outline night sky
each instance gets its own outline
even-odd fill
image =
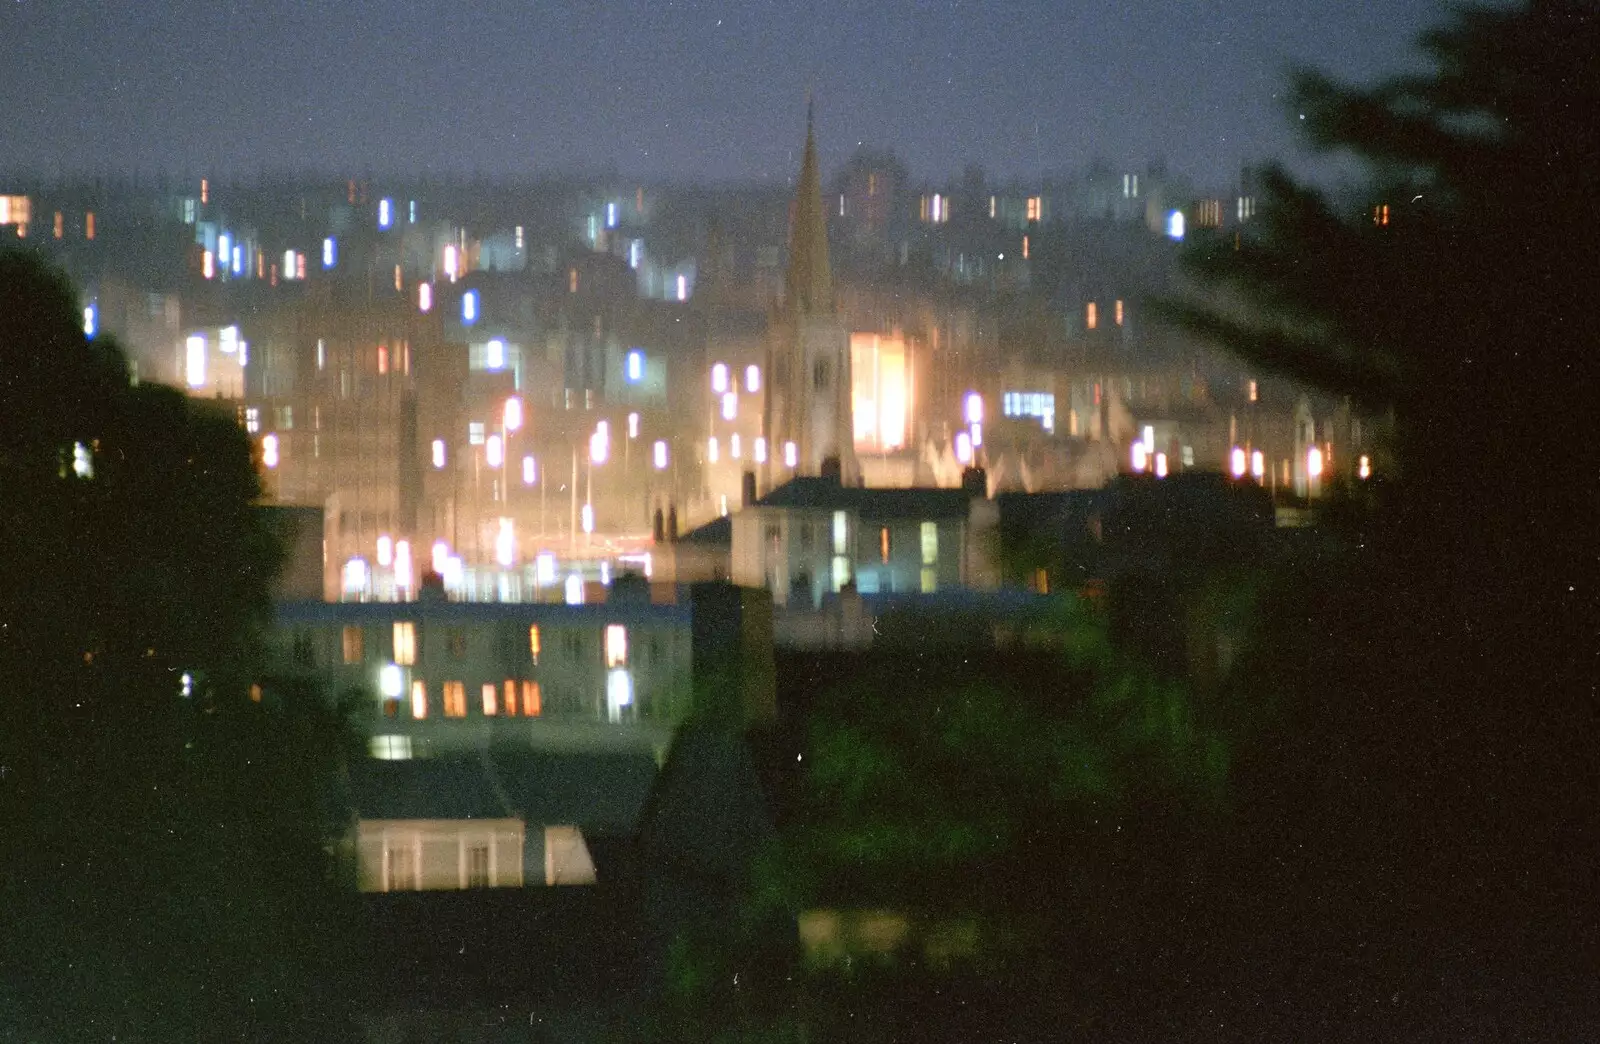
[[[1417,63],[1410,42],[1444,10],[1438,0],[1382,0],[1320,5],[1298,0],[1027,0],[933,3],[818,0],[814,3],[553,0],[409,3],[398,0],[0,0],[0,171],[253,175],[268,167],[346,174],[587,172],[609,167],[642,179],[789,179],[796,172],[806,90],[814,86],[823,166],[831,171],[860,143],[894,149],[918,177],[940,179],[976,162],[1003,179],[1079,165],[1095,157],[1132,165],[1158,157],[1203,183],[1227,184],[1243,160],[1292,155],[1294,140],[1279,94],[1289,65],[1307,62],[1346,78],[1373,77]]]

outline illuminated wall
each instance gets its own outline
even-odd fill
[[[858,451],[884,452],[903,448],[908,442],[910,416],[913,403],[912,371],[908,348],[903,338],[864,333],[851,334],[852,371],[853,375],[852,406],[854,421],[854,441]]]

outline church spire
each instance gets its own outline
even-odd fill
[[[832,284],[819,169],[814,138],[811,99],[807,99],[806,138],[801,171],[794,202],[785,288],[787,310],[794,314],[831,314],[833,310]]]

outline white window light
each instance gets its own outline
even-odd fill
[[[403,589],[410,589],[414,584],[414,573],[410,542],[403,540],[395,542],[394,580],[397,586]]]
[[[585,503],[582,507],[580,512],[581,520],[581,529],[587,534],[592,534],[595,529],[595,515],[593,505]]]
[[[496,561],[503,567],[509,567],[514,564],[516,556],[516,540],[513,519],[505,517],[498,519],[498,528],[495,541],[495,549]]]
[[[719,459],[719,445],[716,436],[711,436],[708,440],[707,456],[710,463],[716,463]]]
[[[536,581],[541,586],[552,586],[556,581],[556,559],[554,554],[547,552],[536,555]]]
[[[577,573],[572,573],[567,576],[564,586],[564,601],[570,605],[581,605],[584,601],[584,587],[582,577]]]
[[[432,286],[428,283],[419,284],[418,297],[419,311],[425,313],[430,311],[432,306]]]
[[[765,438],[758,436],[754,441],[753,452],[754,458],[757,463],[765,463],[767,459],[767,442]]]
[[[404,691],[404,672],[398,664],[388,663],[381,668],[379,674],[380,691],[385,698],[398,700]]]
[[[629,439],[633,439],[638,437],[640,428],[640,415],[636,412],[628,413],[627,420],[627,430]]]
[[[656,470],[665,470],[668,465],[668,450],[667,443],[663,440],[657,440],[654,444],[653,457],[654,455],[654,465]]]
[[[506,366],[506,341],[496,338],[489,341],[486,346],[485,361],[485,368],[492,371],[501,370]]]
[[[464,325],[471,325],[476,323],[479,317],[479,298],[476,290],[469,290],[462,296],[462,321]]]
[[[728,391],[728,369],[726,365],[719,362],[712,367],[711,374],[711,386],[714,393],[721,394]]]
[[[185,372],[187,385],[192,388],[203,387],[206,383],[207,357],[207,338],[202,334],[189,335],[186,341],[186,361]]]
[[[747,392],[753,394],[760,390],[761,382],[760,368],[755,364],[751,364],[746,367],[745,378],[745,383]]]
[[[729,439],[729,450],[731,459],[741,459],[741,439],[739,433],[733,433]]]
[[[608,716],[612,722],[619,721],[623,716],[625,709],[633,704],[633,688],[631,674],[627,669],[618,668],[609,671],[607,677],[607,694]]]
[[[535,458],[530,455],[525,455],[522,462],[522,477],[525,485],[532,485],[536,482],[537,474],[537,470]]]
[[[378,224],[380,229],[387,229],[391,227],[392,223],[392,202],[389,198],[384,198],[379,201],[378,210]]]
[[[797,445],[794,441],[789,441],[784,443],[784,462],[785,466],[792,469],[798,467],[798,456]]]
[[[322,264],[325,269],[331,269],[336,265],[337,253],[336,240],[332,237],[326,237],[323,242],[322,247]]]
[[[625,379],[630,383],[636,383],[642,380],[644,376],[644,353],[639,349],[635,348],[628,351],[625,358]]]
[[[732,421],[737,418],[738,406],[737,394],[731,390],[722,395],[721,404],[721,414],[724,420]]]
[[[504,461],[503,442],[500,434],[489,435],[486,441],[486,464],[492,468],[498,468],[502,466]]]
[[[432,462],[435,469],[442,469],[446,466],[447,458],[447,450],[445,440],[441,438],[432,440]]]
[[[380,567],[389,567],[393,561],[393,540],[389,535],[383,534],[378,537],[376,544],[376,554],[377,562]]]

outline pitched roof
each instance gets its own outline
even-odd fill
[[[909,488],[868,488],[841,485],[836,479],[814,476],[799,476],[772,490],[756,502],[757,506],[827,510],[854,510],[859,518],[879,520],[909,519],[924,520],[963,518],[968,514],[972,493],[959,488],[917,487]]]
[[[357,815],[364,819],[478,819],[521,818],[535,825],[572,825],[600,834],[632,834],[658,772],[654,758],[647,752],[564,753],[498,749],[467,755],[399,761],[363,760],[353,765],[350,774],[351,795]]]

